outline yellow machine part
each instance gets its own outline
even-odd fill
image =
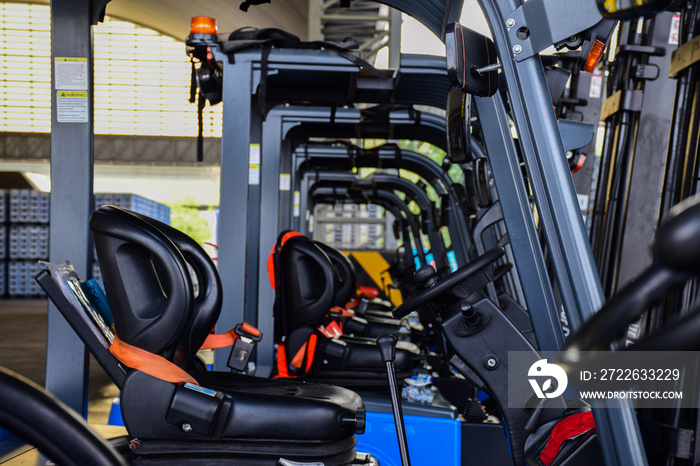
[[[388,270],[390,265],[379,252],[369,251],[356,251],[343,253],[354,258],[367,273],[375,283],[377,287],[388,293],[388,297],[394,306],[402,305],[402,300],[401,293],[397,290],[388,287],[393,283]]]

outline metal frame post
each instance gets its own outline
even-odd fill
[[[401,47],[402,25],[403,23],[402,12],[391,7],[390,14],[390,25],[388,45],[389,51],[389,59],[388,63],[390,68],[398,69],[400,65],[401,55]]]
[[[92,272],[93,252],[88,222],[93,206],[93,78],[92,35],[93,3],[80,0],[52,0],[51,5],[52,109],[51,156],[50,235],[49,244],[50,262],[64,262],[68,257],[81,277],[89,278]],[[89,360],[84,344],[50,301],[48,311],[46,374],[46,388],[83,417],[87,417],[88,369]]]
[[[273,316],[274,294],[266,277],[266,269],[267,259],[279,232],[278,213],[282,191],[280,187],[280,165],[282,140],[278,137],[269,137],[269,126],[279,126],[279,117],[270,117],[262,124],[262,130],[265,137],[262,146],[262,157],[259,212],[258,216],[259,226],[257,241],[259,263],[257,287],[257,327],[266,335],[272,337],[274,327]],[[274,348],[272,344],[257,345],[257,361],[259,375],[267,376],[272,370],[274,362]],[[271,338],[268,343],[272,342]]]
[[[555,350],[564,346],[564,337],[559,317],[559,311],[551,287],[542,285],[550,282],[533,216],[528,195],[522,181],[522,173],[515,146],[512,139],[503,137],[509,132],[509,122],[500,93],[488,98],[475,97],[474,102],[480,119],[491,123],[481,125],[485,144],[489,151],[488,157],[498,194],[515,261],[530,317],[540,350]]]
[[[569,321],[574,331],[603,305],[603,293],[583,222],[551,101],[541,61],[537,54],[517,61],[505,19],[521,6],[517,0],[479,0],[493,34],[510,100],[514,120],[525,163],[562,298]],[[647,464],[640,432],[634,411],[629,401],[605,402],[606,408],[594,409],[601,448],[607,465]],[[577,14],[576,9],[570,9],[570,17]],[[529,28],[534,35],[537,29]]]
[[[217,331],[226,331],[245,320],[245,289],[247,246],[249,153],[252,127],[251,115],[252,63],[247,61],[226,67],[227,78],[224,82],[223,97],[223,117],[221,166],[220,209],[218,227],[218,268],[224,288],[222,311],[217,324]],[[217,350],[214,365],[214,370],[227,370],[227,356],[223,350]]]

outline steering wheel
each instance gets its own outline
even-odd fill
[[[486,252],[473,261],[460,268],[444,280],[412,297],[394,309],[393,314],[394,318],[401,318],[407,315],[414,310],[435,299],[473,275],[481,271],[487,266],[501,258],[505,253],[504,247],[497,247]]]
[[[30,381],[4,368],[0,369],[0,425],[32,445],[57,464],[64,466],[79,466],[88,463],[98,466],[115,466],[127,465],[123,458],[81,418],[42,388]]]

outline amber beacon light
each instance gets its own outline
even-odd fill
[[[208,34],[217,35],[217,26],[216,19],[208,17],[202,16],[196,16],[191,18],[191,25],[190,34]]]
[[[586,72],[592,73],[599,61],[602,56],[605,46],[605,44],[599,40],[596,39],[592,46],[590,51],[586,59],[583,69]]]

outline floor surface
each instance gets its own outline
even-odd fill
[[[4,367],[18,373],[42,386],[45,385],[46,357],[47,308],[48,309],[47,299],[38,298],[28,299],[0,299],[0,366]],[[112,400],[118,393],[117,388],[92,357],[91,357],[89,380],[89,391],[88,422],[95,424],[106,424],[109,417]]]

